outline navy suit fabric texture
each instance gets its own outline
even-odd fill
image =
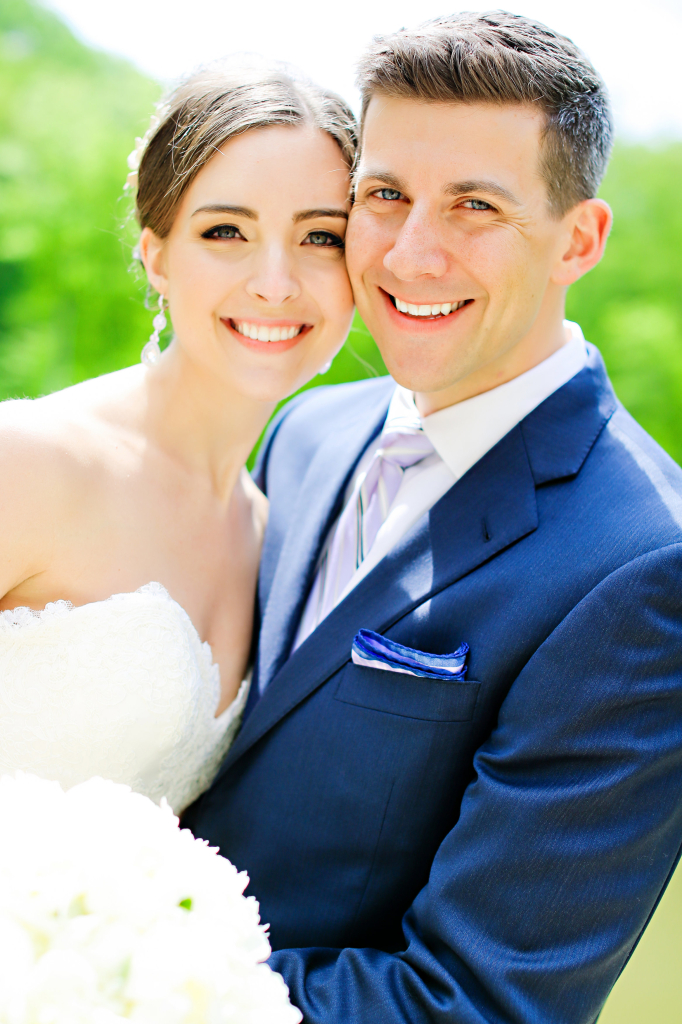
[[[345,486],[366,445],[380,431],[394,385],[390,378],[312,390],[290,403],[274,422],[259,455],[258,480],[272,502],[259,583],[260,637],[250,712],[211,789],[187,811],[182,822],[248,872],[264,918],[271,926],[272,966],[281,972],[309,1024],[593,1024],[675,868],[682,843],[682,472],[617,402],[597,350],[590,346],[588,366],[531,413],[462,477],[291,655],[290,650],[326,532],[338,513]],[[352,664],[351,640],[364,627],[418,650],[442,654],[470,644],[466,680],[452,684]]]

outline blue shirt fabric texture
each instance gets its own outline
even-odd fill
[[[186,812],[182,822],[248,872],[265,921],[271,923],[272,966],[282,973],[308,1024],[592,1024],[648,921],[676,865],[682,844],[682,471],[633,420],[616,399],[597,350],[590,345],[587,366],[531,413],[463,476],[290,655],[291,648],[322,544],[359,457],[382,426],[394,385],[389,378],[306,391],[275,418],[261,450],[256,478],[272,502],[259,583],[260,634],[250,712],[211,789]],[[352,664],[350,647],[360,628],[423,652],[444,655],[466,642],[470,647],[465,681],[429,679]]]

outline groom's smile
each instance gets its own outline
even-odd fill
[[[580,205],[561,218],[552,212],[542,171],[543,115],[528,105],[429,102],[374,93],[364,123],[361,157],[355,179],[355,198],[347,236],[347,261],[359,311],[380,349],[391,376],[415,390],[424,413],[492,388],[545,358],[564,343],[563,333],[557,331],[565,290],[575,266],[567,266]]]
[[[472,301],[467,299],[455,300],[451,302],[430,304],[420,304],[401,299],[393,295],[389,295],[392,306],[405,316],[422,320],[440,320],[456,312]]]

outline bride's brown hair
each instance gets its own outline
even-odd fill
[[[297,76],[284,66],[239,68],[218,63],[201,70],[182,82],[163,102],[151,129],[138,148],[142,150],[137,173],[135,213],[140,227],[148,227],[161,239],[170,232],[180,200],[199,172],[229,140],[248,131],[276,126],[311,126],[326,132],[336,141],[347,164],[352,169],[357,146],[356,123],[351,109],[339,96]]]

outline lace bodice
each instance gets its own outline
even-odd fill
[[[76,607],[65,601],[52,602],[40,613],[22,607],[0,613],[0,774],[20,769],[61,782],[65,788],[96,775],[128,784],[158,802],[165,795],[177,814],[209,786],[238,728],[249,686],[245,681],[232,705],[215,718],[220,695],[219,667],[213,663],[210,645],[201,641],[188,615],[159,583],[151,583],[137,591]]]

